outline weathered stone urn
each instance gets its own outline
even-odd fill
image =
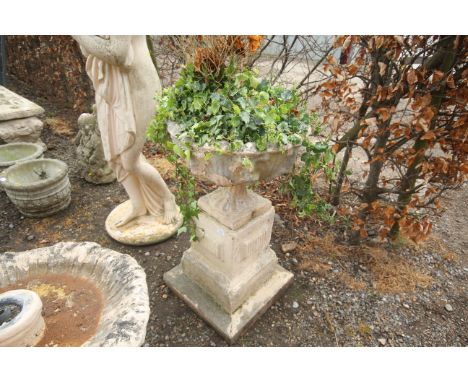
[[[230,343],[235,342],[245,329],[272,304],[274,300],[292,281],[293,275],[278,264],[276,255],[270,247],[270,242],[275,212],[271,202],[252,191],[247,189],[248,185],[260,180],[267,180],[291,171],[294,165],[299,147],[291,146],[283,150],[271,150],[258,152],[247,143],[246,150],[237,152],[221,152],[218,148],[193,148],[189,166],[192,172],[196,177],[220,186],[217,190],[200,198],[198,204],[201,211],[196,222],[198,241],[194,241],[189,249],[185,251],[180,264],[165,274],[164,279],[170,288],[211,325]]]
[[[48,341],[55,341],[55,346],[141,346],[145,340],[146,328],[150,313],[148,292],[145,272],[131,256],[108,249],[91,242],[62,242],[55,245],[21,252],[12,252],[0,253],[0,302],[15,294],[15,290],[19,287],[25,289],[29,286],[39,294],[44,305],[45,332],[44,337]],[[3,346],[25,346],[24,337],[19,334],[13,337],[12,328],[15,321],[5,324],[4,328],[10,330],[2,335],[2,326],[0,326],[0,347],[2,339],[9,342]],[[33,309],[28,319],[30,331],[23,331],[27,335],[40,332],[40,327],[32,326],[32,317],[37,318],[37,309]],[[100,301],[100,308],[90,313],[82,308],[93,300]],[[95,294],[82,296],[84,291],[79,287],[90,284]],[[94,328],[90,330],[90,314],[94,317]],[[72,332],[78,333],[79,343]],[[60,280],[54,285],[51,280]],[[52,346],[45,343],[39,346]],[[63,308],[64,312],[56,312]],[[89,324],[84,326],[83,321]],[[37,308],[37,303],[32,307]]]
[[[70,204],[71,198],[71,189],[68,174],[68,166],[60,160],[48,159],[39,159],[22,162],[10,167],[4,172],[3,177],[0,181],[5,191],[10,199],[16,206],[23,215],[30,217],[43,217],[52,215],[66,208]]]

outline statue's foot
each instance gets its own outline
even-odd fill
[[[145,208],[139,209],[132,208],[132,209],[128,215],[118,221],[115,225],[115,227],[121,227],[125,225],[137,217],[145,215],[146,213],[147,212]]]
[[[176,222],[179,215],[179,213],[176,202],[175,203],[175,198],[172,196],[170,199],[165,201],[164,204],[164,215],[163,220],[164,224],[168,225]]]

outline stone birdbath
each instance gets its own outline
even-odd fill
[[[10,167],[4,171],[3,176],[0,181],[5,191],[10,199],[16,206],[23,215],[30,217],[43,217],[52,215],[68,207],[71,200],[71,188],[68,176],[68,166],[62,160],[48,159],[39,159],[22,162]]]
[[[230,343],[235,342],[246,328],[272,304],[274,300],[292,281],[293,275],[278,264],[276,255],[270,247],[270,242],[275,212],[271,202],[246,187],[251,184],[260,180],[268,180],[291,171],[294,166],[299,146],[288,146],[282,150],[272,149],[265,151],[256,151],[251,144],[247,144],[244,151],[235,152],[223,151],[211,147],[193,148],[189,165],[191,172],[198,178],[219,185],[218,189],[200,198],[198,204],[201,211],[196,222],[198,241],[192,242],[191,247],[184,253],[180,264],[165,274],[164,279],[170,288],[204,319],[209,323]],[[178,143],[174,129],[169,129],[174,142]]]
[[[22,161],[40,158],[43,154],[44,149],[41,145],[33,143],[25,142],[20,142],[16,143],[12,143],[0,145],[0,168],[2,167],[6,168],[11,166]]]
[[[0,346],[141,346],[144,342],[150,309],[145,272],[131,256],[119,253],[90,242],[62,242],[50,247],[45,247],[17,253],[0,253],[0,309],[4,315],[3,320],[4,324],[0,326]],[[45,330],[41,331],[39,310],[35,293],[40,299]],[[29,309],[22,309],[27,298],[29,298]]]
[[[4,177],[3,173],[5,169],[18,163],[29,160],[36,159],[42,157],[44,149],[41,145],[33,143],[25,142],[20,142],[18,143],[12,143],[0,145],[0,178]],[[0,190],[3,189],[0,182]]]

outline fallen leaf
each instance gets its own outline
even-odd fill
[[[379,67],[379,72],[380,76],[384,76],[387,66],[385,63],[380,62],[378,63]]]
[[[435,133],[433,131],[429,131],[425,133],[421,138],[421,140],[434,140],[436,137]]]
[[[385,108],[380,108],[375,111],[379,114],[380,119],[384,122],[388,120],[390,118],[390,114],[389,109]]]
[[[416,83],[417,81],[417,76],[414,69],[409,69],[408,73],[407,74],[407,80],[410,85],[412,85]]]

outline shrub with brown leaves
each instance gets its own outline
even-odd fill
[[[7,52],[7,73],[30,86],[36,93],[36,95],[50,99],[81,112],[88,111],[93,99],[94,92],[85,70],[85,60],[80,51],[78,44],[69,36],[7,36],[6,42]]]

